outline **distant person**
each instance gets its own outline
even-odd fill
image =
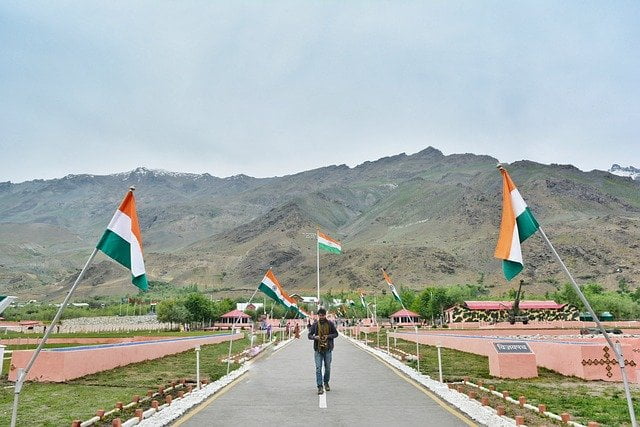
[[[316,381],[319,395],[323,394],[325,390],[330,392],[329,380],[330,382],[330,370],[332,358],[332,351],[334,347],[334,340],[338,335],[335,325],[326,318],[326,309],[321,308],[317,311],[318,319],[310,328],[308,336],[309,340],[314,340],[314,355],[316,371]],[[322,366],[324,363],[324,376],[322,372]]]
[[[299,339],[300,337],[300,327],[298,323],[296,323],[293,330],[294,335],[296,339]]]

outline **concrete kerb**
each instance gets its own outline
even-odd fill
[[[480,423],[489,426],[511,426],[515,425],[515,420],[504,416],[498,416],[493,408],[483,406],[480,402],[471,399],[465,394],[449,389],[447,385],[434,380],[427,376],[418,372],[412,368],[381,350],[366,345],[357,340],[345,336],[352,344],[372,354],[408,377],[431,391],[444,401],[450,404],[471,418]]]

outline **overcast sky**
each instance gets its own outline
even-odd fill
[[[0,181],[59,177],[72,173],[108,174],[143,167],[226,176],[242,173],[259,177],[287,174],[333,164],[355,164],[402,152],[411,154],[431,145],[447,154],[466,152],[491,155],[505,162],[526,159],[547,163],[571,163],[584,170],[609,168],[612,162],[640,167],[640,2],[598,1],[365,1],[143,1],[11,2],[0,2]]]

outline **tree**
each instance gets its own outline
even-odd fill
[[[623,294],[627,294],[631,293],[628,281],[624,278],[621,278],[618,282],[618,293]]]
[[[413,305],[413,303],[416,298],[416,294],[414,290],[402,287],[399,293],[401,299],[405,307],[409,307]]]
[[[187,323],[190,319],[189,311],[178,301],[174,299],[168,299],[160,302],[156,308],[158,321],[170,323],[173,327],[173,324],[182,324]]]
[[[187,296],[184,305],[190,314],[192,321],[199,322],[204,322],[212,318],[212,314],[211,303],[205,296],[199,293],[192,293]]]
[[[430,301],[434,289],[429,287],[422,290],[414,300],[412,305],[410,309],[415,312],[419,314],[422,318],[428,319],[432,316],[429,307]]]
[[[387,295],[377,300],[377,313],[379,318],[386,318],[397,311],[401,308],[400,304],[391,295]],[[362,310],[362,314],[365,312],[364,308],[358,307],[358,311]]]
[[[551,294],[554,300],[559,303],[567,303],[575,306],[581,308],[582,304],[579,298],[572,285],[566,282],[560,290],[552,294]]]
[[[227,298],[223,300],[214,302],[210,304],[210,316],[213,321],[218,321],[221,317],[221,316],[230,311],[236,306],[233,301]]]
[[[589,283],[582,286],[581,285],[581,290],[582,290],[584,294],[598,295],[604,293],[604,289],[601,285],[594,283]]]
[[[436,318],[438,317],[442,317],[444,310],[454,305],[454,302],[448,294],[446,288],[436,288],[429,302],[429,311],[432,316]]]

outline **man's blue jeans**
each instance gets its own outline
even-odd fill
[[[324,384],[322,383],[328,384],[330,379],[330,370],[332,358],[332,352],[333,351],[329,350],[324,352],[315,351],[314,360],[315,358],[316,374],[316,378],[317,386],[320,387]],[[324,362],[324,378],[322,372],[322,365]]]

